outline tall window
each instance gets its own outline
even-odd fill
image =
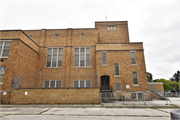
[[[61,81],[59,80],[51,80],[47,81],[44,81],[44,88],[61,88]]]
[[[107,65],[107,52],[104,52],[103,50],[102,55],[102,65]]]
[[[131,56],[131,64],[136,64],[136,61],[135,52],[130,52]]]
[[[3,66],[0,66],[0,84],[2,84],[4,79],[5,72],[5,68],[7,67]]]
[[[63,53],[63,48],[48,48],[47,55],[47,62],[46,67],[62,67]]]
[[[91,81],[89,80],[74,80],[74,88],[80,88],[78,87],[82,88],[86,88],[91,87]]]
[[[121,91],[121,83],[115,83],[116,92],[117,91]]]
[[[91,49],[89,48],[81,47],[79,48],[75,48],[75,51],[74,64],[75,67],[90,67],[91,65]]]
[[[137,72],[133,72],[133,82],[136,86],[138,83],[138,81]]]
[[[0,41],[0,58],[7,58],[8,56],[10,45],[10,41]]]
[[[115,72],[115,76],[120,76],[119,69],[119,63],[114,63]]]

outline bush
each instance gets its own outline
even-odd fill
[[[121,95],[119,99],[119,101],[123,101],[122,100],[124,101],[124,96]]]

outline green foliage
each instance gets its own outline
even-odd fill
[[[165,79],[161,78],[162,79],[155,79],[154,82],[163,82],[164,91],[170,91],[171,89],[171,87],[169,81]]]
[[[179,84],[180,82],[174,81],[169,83],[171,87],[171,91],[174,92],[179,92]]]
[[[122,100],[124,101],[124,96],[121,95],[119,99],[119,101],[123,101]]]
[[[153,81],[153,77],[152,73],[148,72],[147,73],[146,71],[147,75],[148,82],[152,82]]]

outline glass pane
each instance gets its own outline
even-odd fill
[[[142,97],[142,93],[138,93],[138,99],[142,99],[143,95]]]
[[[121,84],[120,83],[116,83],[116,91],[121,91]]]
[[[52,48],[48,48],[48,50],[47,54],[52,54]]]
[[[51,55],[47,55],[47,67],[51,67]]]
[[[114,63],[115,69],[115,75],[119,75],[119,63]]]
[[[133,78],[137,78],[137,72],[133,72]]]
[[[131,53],[131,58],[135,58],[135,52],[131,52],[130,55]]]
[[[0,83],[3,83],[4,75],[5,74],[0,74]]]
[[[78,85],[79,81],[74,81],[74,87],[77,88],[78,88]]]
[[[60,88],[61,86],[61,81],[56,81],[56,88]]]
[[[91,87],[91,82],[92,81],[88,80],[86,82],[86,87]]]
[[[80,52],[83,53],[85,53],[85,48],[80,48]]]
[[[57,61],[57,55],[53,55],[52,66],[52,67],[56,67]]]
[[[58,55],[58,67],[62,67],[62,58],[63,56],[62,55]]]
[[[79,48],[75,48],[75,53],[79,53]]]
[[[57,54],[57,50],[59,49],[55,48],[53,50],[53,54]]]
[[[80,56],[80,66],[85,66],[85,56],[86,55],[82,54]]]
[[[3,52],[3,56],[8,56],[10,46],[10,42],[5,42]]]
[[[75,54],[75,59],[74,66],[79,66],[79,54]]]
[[[86,53],[89,53],[90,55],[90,48],[86,48]]]
[[[63,54],[63,48],[59,48],[59,54]]]
[[[84,80],[81,80],[80,83],[80,88],[83,88],[84,86]]]
[[[131,58],[131,64],[136,64],[135,58]]]
[[[45,81],[45,86],[43,87],[48,88],[49,88],[49,81]]]
[[[3,47],[3,42],[0,42],[0,55],[1,57],[2,45]]]
[[[102,52],[102,64],[106,64],[105,65],[107,64],[107,59],[106,61],[107,56],[106,58],[106,52]]]
[[[132,93],[132,99],[136,99],[136,93]]]
[[[86,66],[91,66],[90,63],[90,54],[87,54],[86,57]]]
[[[55,87],[55,81],[50,81],[50,87],[53,88]]]

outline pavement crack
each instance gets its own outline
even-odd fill
[[[50,110],[51,109],[53,108],[50,108],[48,109],[37,114],[37,115],[41,115],[41,114],[46,112]]]

